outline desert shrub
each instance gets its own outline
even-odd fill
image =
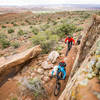
[[[14,31],[14,29],[8,29],[8,33],[13,33]]]
[[[0,34],[0,45],[1,45],[3,49],[9,47],[10,46],[10,42],[11,41],[7,40],[7,36],[3,34]]]
[[[100,15],[100,11],[96,13],[96,14]]]
[[[80,17],[85,20],[86,19],[90,17],[90,14],[89,13],[85,13]]]
[[[19,42],[13,42],[11,45],[16,49],[17,48],[20,46]]]
[[[28,34],[22,30],[19,30],[18,33],[18,35],[21,35]]]
[[[48,21],[51,21],[51,18],[48,18]]]
[[[67,24],[65,23],[60,25],[55,27],[55,28],[51,30],[53,34],[56,34],[61,37],[61,38],[65,36],[65,34],[72,34],[74,31],[75,33],[76,27],[74,24]]]
[[[14,24],[14,22],[11,22],[11,24]]]
[[[43,53],[48,53],[54,46],[58,40],[60,38],[56,35],[53,35],[49,33],[39,33],[39,34],[32,37],[31,39],[33,44],[36,45],[40,44],[43,50]]]
[[[7,38],[8,37],[4,34],[0,33],[0,40]]]
[[[57,46],[56,49],[58,51],[62,50],[63,48],[63,46]]]
[[[34,27],[33,29],[32,27],[32,31],[36,36],[38,34],[39,30],[38,29]]]
[[[31,25],[30,28],[33,28]]]
[[[60,19],[60,17],[56,18],[59,19]]]
[[[9,24],[9,22],[6,22],[6,24]]]
[[[13,22],[13,26],[18,26],[18,24],[14,23]]]
[[[76,30],[76,32],[82,31],[83,29],[83,27],[78,27]]]
[[[11,100],[18,100],[18,98],[16,97],[12,97]]]
[[[10,41],[6,40],[7,39],[2,39],[1,38],[0,43],[3,49],[9,47],[10,45]]]
[[[22,23],[20,24],[24,26],[25,24],[26,23]]]
[[[40,96],[46,97],[47,95],[47,94],[44,87],[43,86],[41,79],[38,77],[34,77],[36,78],[30,78],[28,79],[24,78],[23,80],[23,84],[26,88],[27,89],[28,89],[30,93],[32,93],[35,97]]]
[[[26,20],[24,21],[30,25],[32,23],[30,21],[26,19]]]
[[[2,28],[6,28],[6,26],[2,25]]]
[[[44,31],[50,27],[49,24],[46,24],[41,27],[42,31]]]
[[[56,21],[52,21],[54,26],[55,25],[58,23]]]

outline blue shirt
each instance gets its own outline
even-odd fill
[[[60,66],[59,64],[58,67],[58,73],[61,72],[63,73],[63,79],[67,78],[66,77],[66,73],[65,68]]]

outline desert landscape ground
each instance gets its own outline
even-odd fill
[[[99,7],[94,10],[94,8],[89,9],[82,11],[67,11],[41,12],[35,13],[30,10],[20,9],[14,8],[16,9],[0,7],[0,12],[0,19],[0,100],[89,100],[87,99],[94,100],[100,100],[100,21],[99,17],[100,13]],[[63,60],[67,63],[66,71],[67,73],[66,80],[61,80],[61,90],[59,96],[54,96],[54,88],[56,81],[54,78],[52,80],[49,76],[52,69],[57,64]],[[77,41],[80,36],[82,37],[80,46],[77,42],[73,46],[67,57],[65,55],[66,50],[68,46],[64,42],[66,35],[70,35]],[[52,51],[56,51],[59,55],[54,63],[47,60],[49,55]],[[88,69],[88,64],[91,59],[95,60],[95,65],[93,61],[91,66],[93,65],[92,69]],[[71,88],[70,84],[76,84]],[[80,77],[79,77],[77,73],[80,73]],[[92,70],[91,72],[87,70]],[[77,79],[74,81],[72,80]]]

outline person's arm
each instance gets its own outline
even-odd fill
[[[66,72],[63,68],[62,72],[63,74],[63,79],[67,78],[66,77]]]
[[[65,40],[65,44],[67,42],[68,38],[66,38]]]
[[[72,38],[71,38],[73,42],[73,44],[75,44],[75,40]]]
[[[52,77],[54,73],[54,69],[51,73]]]

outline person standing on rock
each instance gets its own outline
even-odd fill
[[[66,53],[66,55],[67,57],[68,53],[70,50],[73,44],[75,44],[75,40],[70,36],[69,36],[65,39],[65,43],[67,43],[68,40],[68,47]]]

